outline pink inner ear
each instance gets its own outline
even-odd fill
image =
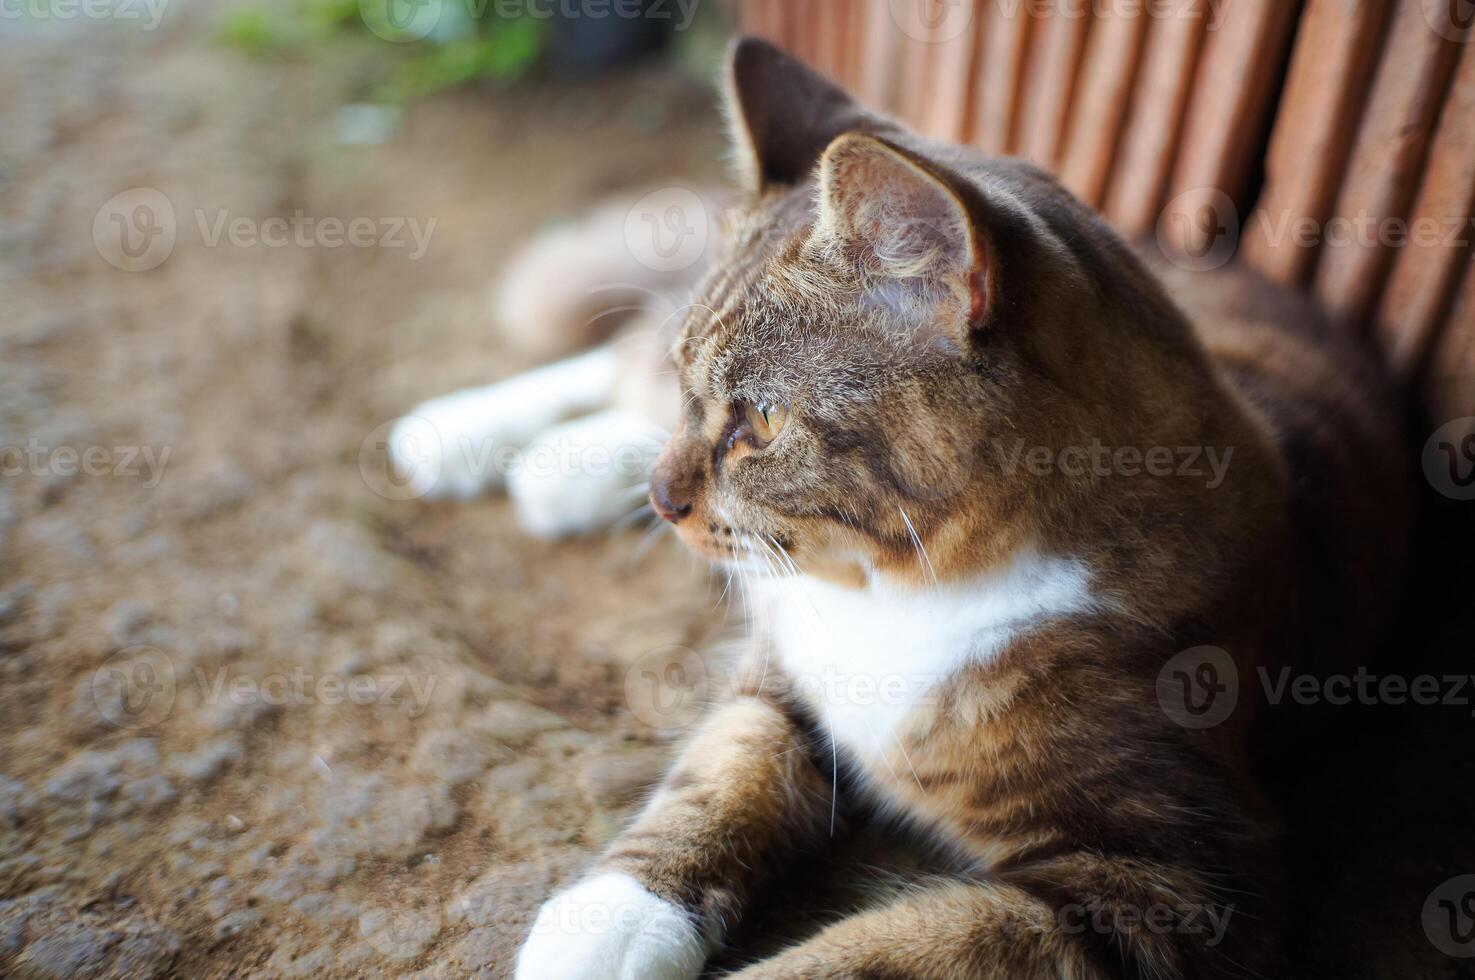
[[[985,255],[985,245],[981,242],[974,242],[974,262],[967,275],[967,283],[971,298],[969,322],[975,325],[981,322],[988,309],[989,293],[987,262]]]
[[[962,204],[942,182],[878,140],[851,140],[829,155],[825,184],[826,206],[832,213],[834,229],[856,250],[876,257],[884,267],[907,279],[966,275],[968,268],[978,264],[969,219]]]

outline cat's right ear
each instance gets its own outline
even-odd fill
[[[850,131],[881,133],[895,129],[895,124],[862,108],[843,90],[767,41],[748,37],[736,39],[728,49],[725,104],[739,178],[745,189],[756,195],[771,186],[799,184],[811,174],[827,146],[840,134]]]

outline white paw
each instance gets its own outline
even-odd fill
[[[611,409],[545,430],[524,449],[509,476],[509,490],[522,529],[533,536],[551,538],[588,533],[610,526],[644,505],[649,473],[664,441],[661,431],[643,415]]]
[[[706,958],[707,948],[690,918],[678,907],[654,895],[628,875],[609,873],[595,877],[553,897],[543,906],[517,960],[515,980],[690,980],[699,975]]]
[[[501,488],[518,451],[540,431],[568,416],[592,410],[606,403],[612,393],[618,362],[610,348],[600,348],[578,356],[520,374],[501,383],[460,391],[427,401],[396,422],[389,435],[388,452],[392,464],[414,497],[466,499]]]

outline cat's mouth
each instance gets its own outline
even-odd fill
[[[795,543],[784,534],[739,527],[713,520],[690,528],[678,527],[678,535],[690,549],[719,564],[741,566],[747,571],[778,577],[800,574],[800,568],[794,557]]]

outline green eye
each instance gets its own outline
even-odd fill
[[[744,420],[750,429],[755,440],[760,445],[767,445],[781,432],[787,422],[788,410],[785,406],[769,404],[746,404],[744,408]]]

